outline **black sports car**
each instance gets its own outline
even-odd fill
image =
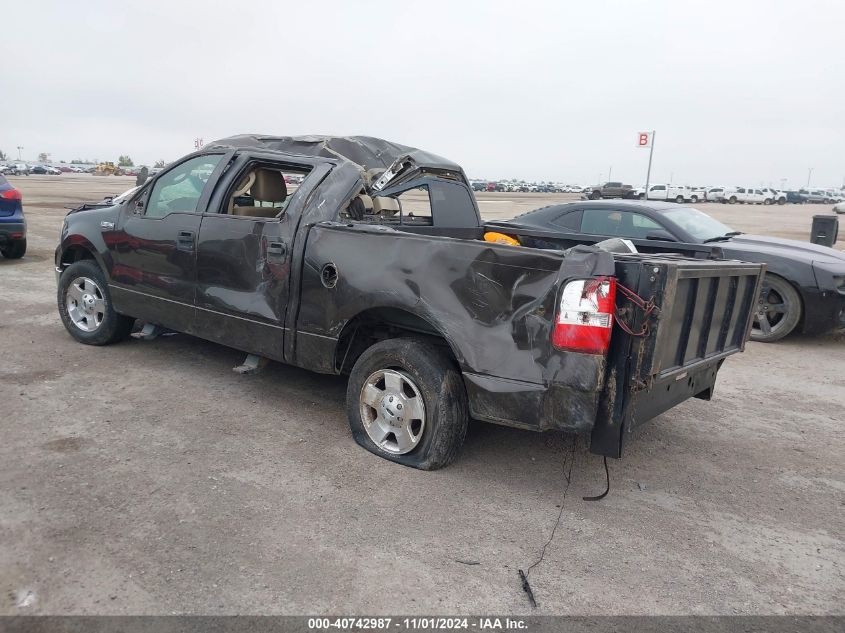
[[[587,201],[549,206],[525,213],[511,220],[486,223],[494,230],[507,234],[508,227],[518,232],[524,245],[564,249],[579,243],[593,243],[613,237],[630,239],[640,252],[653,253],[677,252],[697,257],[719,257],[767,264],[767,269],[751,339],[759,341],[772,342],[780,339],[796,329],[804,333],[817,334],[845,326],[845,253],[835,249],[797,241],[764,236],[742,234],[695,208],[673,203],[618,201]]]

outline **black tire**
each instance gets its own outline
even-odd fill
[[[594,191],[590,194],[589,198],[592,200],[596,200],[601,199],[601,194],[598,192]]]
[[[692,196],[691,197],[691,203],[695,204],[696,203],[698,202],[698,197],[694,195]]]
[[[6,246],[0,248],[0,252],[6,259],[20,259],[25,255],[27,248],[27,242],[25,238],[20,240],[17,240]]]
[[[786,204],[786,199],[784,198],[779,198],[777,202],[778,205],[782,205]]]
[[[792,332],[800,322],[803,310],[800,296],[796,289],[785,279],[767,272],[764,277],[762,290],[758,302],[750,338],[754,341],[771,343],[780,340]]]
[[[641,200],[645,199],[645,194],[643,193],[639,193],[637,197],[640,201]]]
[[[684,202],[684,198],[682,195],[678,195],[677,197],[676,195],[675,201],[676,203],[681,204]]]
[[[763,202],[764,205],[770,205],[772,204],[772,200],[768,198],[765,198]]]
[[[735,196],[731,196],[728,200],[729,205],[730,204],[734,204],[737,202],[737,198]]]
[[[106,278],[100,266],[94,260],[82,260],[72,264],[63,271],[59,279],[57,294],[58,309],[63,323],[69,334],[79,342],[90,345],[109,345],[123,340],[129,336],[134,322],[134,318],[119,314],[113,309]],[[97,284],[103,301],[102,320],[99,326],[95,330],[88,332],[81,329],[75,325],[68,312],[67,301],[69,289],[72,283],[80,278],[89,278]]]
[[[467,397],[461,374],[452,360],[435,346],[425,341],[409,338],[398,338],[379,342],[364,351],[353,367],[347,387],[347,414],[353,437],[359,445],[378,456],[403,465],[424,470],[434,470],[446,466],[455,459],[465,439],[469,418]],[[388,451],[377,445],[370,437],[362,421],[363,391],[370,377],[382,370],[398,371],[410,378],[421,394],[425,409],[425,418],[421,436],[413,449],[403,454]]]

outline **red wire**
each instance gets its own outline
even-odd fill
[[[622,318],[618,306],[615,311],[616,321],[623,330],[631,336],[640,337],[646,336],[650,330],[650,318],[652,314],[660,311],[654,302],[654,297],[646,300],[641,297],[634,291],[626,287],[617,281],[616,286],[617,292],[621,293],[625,298],[643,311],[643,324],[641,328],[638,332],[633,330]]]

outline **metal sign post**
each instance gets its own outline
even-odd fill
[[[656,134],[653,129],[650,133],[646,132],[639,133],[638,143],[638,147],[644,148],[649,146],[650,150],[645,187],[644,198],[647,200],[650,178],[650,174],[652,163],[654,145],[655,135]]]

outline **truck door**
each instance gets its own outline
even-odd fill
[[[145,320],[182,332],[193,332],[196,261],[196,241],[204,205],[208,198],[208,183],[215,180],[225,165],[225,152],[190,157],[163,172],[124,205],[116,229],[110,233],[107,242],[112,258],[112,282],[127,312]]]
[[[201,336],[245,351],[284,361],[284,324],[289,295],[289,286],[293,237],[296,225],[287,210],[303,186],[294,183],[308,175],[309,166],[298,167],[263,161],[242,163],[222,195],[215,192],[216,204],[202,217],[197,248],[197,328]]]

